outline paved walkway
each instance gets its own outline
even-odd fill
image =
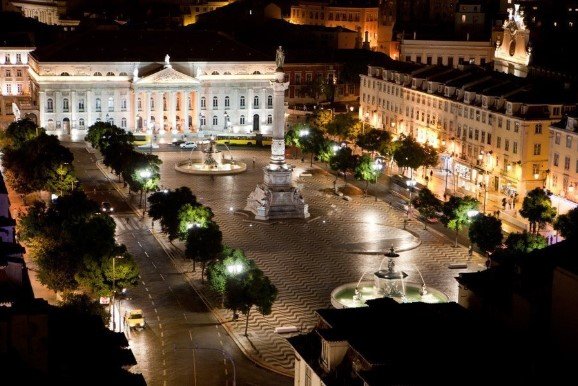
[[[262,169],[268,157],[263,151],[236,151],[235,158],[250,164],[253,156],[257,157],[257,167],[237,176],[218,177],[213,181],[208,177],[199,177],[179,174],[174,171],[174,165],[182,155],[171,153],[158,153],[164,163],[161,168],[162,186],[173,189],[182,185],[189,186],[203,204],[210,206],[223,233],[225,244],[245,251],[271,279],[278,289],[279,297],[273,308],[272,314],[264,317],[254,310],[250,314],[248,338],[244,336],[245,319],[243,315],[238,321],[231,321],[231,312],[220,308],[220,297],[213,294],[200,282],[200,266],[194,273],[191,263],[182,258],[183,244],[170,245],[162,235],[157,235],[180,271],[186,274],[190,282],[208,303],[245,352],[254,360],[275,371],[289,375],[293,372],[293,351],[283,336],[274,333],[275,327],[291,325],[308,332],[316,323],[315,310],[330,307],[330,292],[341,284],[357,281],[364,273],[376,271],[383,257],[368,252],[383,252],[385,244],[405,233],[397,233],[403,226],[404,214],[381,200],[375,201],[373,197],[352,196],[352,201],[346,201],[331,193],[334,177],[318,169],[309,177],[298,178],[308,164],[289,160],[296,165],[294,183],[302,188],[303,195],[310,207],[311,218],[307,220],[288,220],[265,223],[252,220],[243,211],[247,197],[257,183],[262,181]],[[409,274],[408,280],[421,283],[417,269],[421,272],[427,285],[445,292],[452,301],[457,300],[457,284],[454,278],[460,271],[484,269],[484,259],[476,254],[469,262],[466,247],[453,248],[453,241],[435,231],[425,230],[420,222],[410,222],[407,230],[422,243],[418,247],[402,253],[396,266]],[[467,264],[467,269],[457,270],[448,268],[453,264]],[[119,223],[119,232],[124,231]]]

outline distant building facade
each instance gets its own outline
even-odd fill
[[[50,25],[57,25],[73,29],[80,24],[80,20],[70,20],[63,17],[66,11],[66,1],[50,0],[22,0],[10,2],[13,7],[22,13],[23,16],[35,19],[42,23]]]
[[[578,116],[575,112],[567,115],[564,119],[551,125],[550,152],[548,171],[549,169],[547,188],[557,195],[568,199],[574,202],[578,202]]]
[[[70,45],[61,45],[59,51],[49,48],[37,50],[31,54],[29,62],[32,88],[32,101],[37,110],[39,125],[47,129],[68,132],[72,129],[85,129],[99,121],[107,121],[129,131],[145,131],[158,133],[223,132],[255,132],[268,133],[272,130],[273,104],[272,90],[269,81],[274,79],[275,63],[225,37],[207,32],[191,32],[191,36],[134,32],[135,36],[127,32],[102,31],[84,35],[84,39],[70,41]],[[117,49],[111,48],[108,43],[112,38],[118,42]],[[91,47],[81,54],[75,53],[83,47]],[[197,47],[190,47],[190,41],[198,41]],[[146,51],[139,44],[147,45]],[[106,58],[100,54],[106,51]]]
[[[515,75],[521,77],[526,77],[528,73],[528,68],[532,50],[530,43],[530,32],[526,27],[524,20],[524,13],[520,9],[517,3],[514,8],[508,8],[509,15],[503,26],[503,40],[496,43],[496,47],[494,63],[494,70]]]
[[[576,100],[571,98],[565,101],[560,96],[562,89],[553,89],[549,91],[532,90],[532,85],[517,78],[470,67],[459,69],[443,68],[396,62],[380,67],[369,66],[367,74],[361,75],[360,96],[360,119],[367,117],[368,123],[375,127],[387,129],[397,135],[412,135],[420,142],[426,142],[442,150],[441,162],[454,173],[450,185],[456,193],[469,194],[479,198],[484,191],[500,191],[506,194],[518,193],[524,195],[527,190],[544,186],[548,171],[550,137],[549,128],[551,123],[559,121],[564,113],[576,110]]]
[[[210,1],[187,6],[188,12],[183,15],[183,25],[185,26],[196,23],[198,15],[206,13],[227,5],[234,0],[214,1]]]
[[[400,45],[400,60],[407,62],[423,63],[430,65],[442,65],[456,68],[459,64],[468,64],[484,65],[493,61],[495,48],[493,44],[489,41],[451,41],[429,40],[402,39]]]
[[[14,120],[13,103],[20,107],[30,108],[31,92],[28,68],[29,55],[35,47],[23,46],[22,42],[15,42],[15,44],[7,45],[0,47],[0,127],[5,127]]]

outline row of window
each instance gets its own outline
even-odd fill
[[[566,135],[566,139],[565,144],[566,148],[570,148],[571,150],[573,143],[573,137],[570,135]],[[556,145],[560,145],[561,141],[561,133],[557,132],[555,134],[555,143]]]
[[[15,56],[15,62],[12,62],[11,57],[12,56],[8,53],[6,53],[5,56],[5,62],[3,63],[8,64],[12,63],[15,64],[22,64],[22,55],[21,53],[17,53]]]
[[[361,17],[359,12],[327,12],[327,20],[332,21],[361,22]],[[321,11],[307,11],[300,9],[292,9],[292,18],[306,18],[308,13],[310,20],[325,20],[325,13]],[[365,21],[368,22],[377,20],[377,14],[372,12],[366,14]]]
[[[212,99],[212,105],[213,109],[219,109],[219,99],[216,95]],[[246,100],[245,96],[240,96],[239,103],[239,107],[242,109],[246,107]],[[260,104],[258,96],[254,96],[253,101],[253,108],[258,109]],[[273,108],[273,98],[270,94],[267,98],[267,108]],[[207,109],[206,102],[206,98],[201,96],[200,105],[201,109]],[[226,96],[224,99],[224,107],[229,109],[230,105],[230,97]]]
[[[17,78],[21,78],[23,76],[23,72],[22,69],[16,69],[15,71],[15,75]],[[5,74],[6,78],[11,78],[12,76],[12,69],[6,69]]]
[[[10,84],[6,84],[5,86],[6,94],[4,95],[11,95],[12,93],[12,85]],[[16,90],[18,95],[21,95],[23,91],[23,87],[22,84],[17,84],[16,86]]]
[[[571,157],[567,156],[565,156],[564,161],[564,170],[568,171],[570,170],[571,162]],[[554,153],[553,160],[553,162],[554,166],[558,167],[559,165],[560,156],[558,153]],[[575,167],[576,166],[575,172],[578,173],[578,158],[576,161]]]
[[[442,56],[437,56],[436,60],[436,64],[440,66],[445,65],[452,67],[454,66],[454,57],[450,56],[447,57],[447,63],[444,63]],[[468,63],[471,64],[475,64],[475,59],[471,57],[468,61],[463,57],[458,57],[458,64],[464,64]],[[426,56],[426,65],[432,65],[434,60],[432,56]],[[415,60],[416,63],[422,63],[422,55],[416,55]],[[482,66],[486,64],[486,57],[481,57],[479,64]],[[411,55],[405,55],[405,62],[412,62]]]
[[[68,98],[62,98],[62,112],[70,112],[70,103]],[[52,98],[48,98],[46,104],[46,112],[50,113],[54,111],[54,101]],[[100,98],[95,98],[95,111],[99,113],[102,109],[102,103]],[[109,96],[108,101],[108,111],[110,112],[114,111],[114,98]],[[84,99],[79,99],[78,104],[78,112],[84,112],[85,108],[85,103]],[[125,111],[127,108],[127,100],[122,98],[121,103],[121,111]]]
[[[59,76],[71,76],[69,72],[63,72],[59,74],[61,75]],[[93,73],[93,76],[102,76],[104,75],[100,72],[97,72]],[[106,76],[116,76],[114,72],[108,72],[107,71]],[[120,76],[127,76],[129,75],[125,72],[121,72],[117,75]],[[213,75],[220,75],[219,71],[214,71],[210,74]],[[251,74],[256,75],[261,75],[260,71],[255,71]],[[229,72],[224,72],[224,75],[231,75],[231,73]]]

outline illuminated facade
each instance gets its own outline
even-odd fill
[[[34,47],[21,46],[17,43],[16,45],[7,47],[0,47],[0,126],[4,127],[14,120],[12,105],[14,102],[19,106],[29,106],[31,91],[28,70],[29,53],[34,50]]]
[[[509,15],[503,26],[503,40],[496,43],[496,47],[494,63],[494,70],[502,72],[512,74],[519,77],[526,77],[528,73],[528,67],[532,50],[529,42],[530,32],[526,27],[524,20],[524,13],[520,9],[517,3],[514,9],[510,8],[508,10]]]
[[[218,8],[222,7],[231,3],[233,1],[227,0],[222,1],[208,1],[205,3],[201,3],[193,5],[188,6],[189,12],[184,15],[183,24],[185,26],[196,23],[197,21],[197,17],[202,14],[213,11]]]
[[[66,5],[66,1],[46,0],[22,0],[11,2],[11,5],[15,7],[24,17],[33,18],[44,24],[63,26],[72,29],[79,25],[80,21],[78,20],[70,20],[61,18],[61,16],[65,11]]]
[[[368,42],[370,48],[376,49],[378,45],[378,24],[379,8],[377,4],[361,4],[357,5],[353,3],[335,2],[328,5],[325,3],[307,2],[303,2],[291,7],[291,15],[289,21],[294,24],[321,25],[328,27],[342,27],[357,32],[359,41],[357,46],[360,48],[362,42]]]
[[[68,132],[72,129],[82,130],[99,121],[107,121],[127,130],[159,133],[220,132],[244,133],[251,132],[270,133],[273,125],[273,100],[270,82],[275,77],[275,63],[262,55],[236,43],[228,38],[205,31],[190,32],[188,36],[164,34],[158,35],[154,32],[100,31],[86,34],[82,39],[59,45],[59,49],[48,47],[34,51],[29,59],[32,102],[36,110],[28,112],[37,115],[38,124],[47,129]],[[113,48],[107,43],[114,40],[119,43]],[[199,41],[198,47],[190,47],[193,41]],[[147,44],[146,51],[138,44]]]
[[[427,142],[441,150],[440,168],[453,171],[447,188],[465,194],[478,194],[482,191],[499,191],[505,194],[517,193],[522,194],[531,189],[544,186],[547,176],[549,148],[549,127],[551,123],[560,120],[563,113],[575,109],[575,100],[564,104],[556,94],[533,90],[530,84],[512,76],[485,71],[473,66],[460,69],[424,66],[407,63],[393,62],[383,67],[369,67],[368,73],[361,76],[360,93],[360,118],[374,127],[387,129],[397,135],[412,135],[421,143]]]
[[[441,65],[453,67],[467,63],[482,65],[489,63],[493,60],[495,48],[490,41],[450,41],[428,40],[402,39],[400,46],[400,60],[408,62],[413,62],[434,65]]]
[[[555,194],[561,197],[564,197],[574,202],[578,202],[578,120],[578,116],[574,113],[567,116],[562,120],[553,124],[550,126],[551,134],[549,166],[548,165],[549,174],[547,187]]]

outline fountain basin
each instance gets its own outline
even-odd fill
[[[203,159],[192,159],[190,160],[180,161],[175,164],[175,170],[182,173],[197,175],[224,175],[239,174],[245,172],[247,168],[246,164],[242,162],[226,160],[223,161],[214,165],[207,165]]]
[[[340,286],[334,289],[331,294],[331,302],[333,307],[338,309],[347,308],[368,307],[365,303],[366,300],[385,297],[384,291],[375,288],[375,281],[363,281],[358,284],[357,282],[348,283]],[[422,285],[414,282],[404,282],[405,292],[405,298],[401,294],[388,297],[400,303],[404,302],[445,303],[449,302],[449,297],[442,292],[432,287],[427,286],[427,293],[421,296]],[[360,299],[354,301],[355,289],[358,288]]]

